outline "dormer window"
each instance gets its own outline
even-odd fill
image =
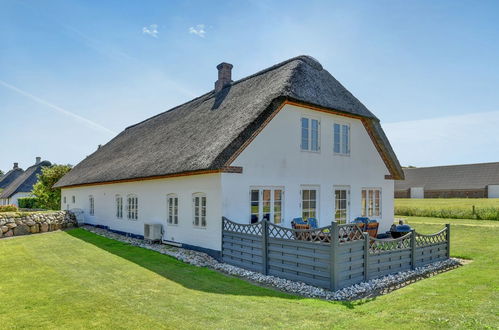
[[[318,119],[314,119],[305,117],[301,117],[301,150],[306,151],[311,151],[318,152],[320,149],[319,133],[320,131],[320,122]]]

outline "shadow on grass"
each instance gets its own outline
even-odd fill
[[[295,300],[307,299],[307,298],[285,293],[272,289],[256,285],[241,279],[229,276],[204,267],[199,267],[187,264],[169,256],[161,254],[155,251],[149,250],[100,236],[81,229],[73,229],[65,232],[69,235],[136,264],[157,274],[167,279],[175,282],[189,289],[218,294],[229,295],[261,296]],[[348,309],[352,309],[359,305],[365,303],[365,301],[352,302],[345,302],[333,301],[328,303],[343,306]]]

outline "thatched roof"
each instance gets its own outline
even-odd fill
[[[27,169],[8,186],[0,193],[0,198],[9,198],[15,194],[19,192],[31,192],[35,183],[38,181],[37,175],[41,173],[42,167],[47,166],[51,166],[51,163],[48,161],[43,161],[39,163],[34,165],[33,165]]]
[[[4,189],[5,188],[9,185],[18,177],[24,172],[21,168],[14,168],[10,170],[2,176],[0,178],[0,189]]]
[[[483,189],[490,185],[499,184],[499,162],[485,163],[429,167],[415,168],[404,168],[405,180],[395,182],[395,190],[406,190],[412,187],[423,187],[426,191],[435,190],[464,190]]]
[[[359,117],[366,118],[372,127],[372,132],[394,179],[401,178],[403,174],[397,159],[379,124],[379,120],[314,59],[307,56],[299,56],[276,65],[245,78],[234,82],[217,93],[212,91],[181,105],[127,128],[108,143],[100,148],[77,165],[57,183],[56,187],[163,176],[196,171],[218,170],[230,165],[226,163],[265,121],[285,100],[292,100],[333,110]]]

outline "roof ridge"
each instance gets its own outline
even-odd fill
[[[222,90],[227,87],[236,85],[247,80],[266,73],[272,71],[281,67],[289,63],[294,61],[299,60],[319,70],[323,70],[322,66],[316,59],[311,56],[307,55],[300,55],[292,58],[266,68],[259,71],[255,73],[232,82],[222,89]],[[150,117],[135,124],[129,126],[125,128],[125,130],[137,126],[141,124],[164,114],[168,112],[173,111],[183,106],[200,99],[211,94],[212,94],[207,100],[216,94],[213,89],[197,97],[183,103],[167,110]]]

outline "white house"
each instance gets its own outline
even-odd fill
[[[332,222],[348,222],[359,216],[367,216],[381,222],[381,231],[388,230],[393,221],[394,180],[403,178],[403,171],[376,117],[350,93],[312,57],[298,56],[235,82],[231,80],[232,65],[225,63],[218,65],[218,78],[213,91],[128,128],[77,165],[55,185],[62,188],[62,207],[66,209],[80,209],[84,211],[85,222],[122,232],[143,235],[143,223],[158,223],[164,226],[164,241],[179,243],[191,248],[200,248],[215,254],[221,250],[221,216],[240,223],[249,223],[264,219],[287,227],[295,217],[316,217],[322,227]]]
[[[49,166],[52,164],[48,161],[41,161],[41,157],[36,157],[35,164],[26,169],[24,172],[18,168],[17,163],[14,163],[14,170],[21,173],[0,192],[0,205],[14,205],[18,206],[18,199],[22,197],[27,197],[31,196],[31,192],[34,186],[38,180],[38,174],[40,174],[44,166]]]

